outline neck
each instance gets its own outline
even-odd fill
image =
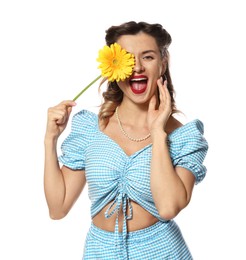
[[[118,108],[120,107],[117,107],[115,113],[117,122],[118,122],[119,127],[121,131],[126,137],[132,141],[136,142],[140,142],[144,141],[150,137],[150,133],[149,132],[146,136],[139,138],[131,137],[125,130],[122,125],[118,112]]]
[[[147,122],[147,113],[148,109],[146,109],[146,106],[141,106],[120,104],[118,108],[118,113],[120,116],[121,122],[124,124],[133,125],[137,126],[142,127],[146,126]]]

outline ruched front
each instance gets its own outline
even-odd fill
[[[98,123],[98,116],[90,111],[83,110],[74,115],[72,122],[72,128],[70,133],[61,146],[62,154],[59,158],[60,162],[72,169],[84,169],[88,186],[89,197],[91,201],[91,216],[92,218],[108,204],[110,205],[105,213],[105,217],[109,218],[116,213],[117,217],[122,206],[123,216],[124,214],[123,229],[123,244],[126,245],[127,227],[126,223],[128,219],[132,218],[131,200],[135,202],[161,221],[166,222],[159,215],[154,203],[150,187],[150,167],[151,161],[152,145],[150,144],[140,150],[129,156],[125,153],[119,145],[109,137],[100,131]],[[203,138],[203,123],[199,120],[194,120],[175,130],[169,136],[169,145],[170,155],[174,166],[181,166],[191,171],[194,174],[197,184],[204,179],[206,172],[206,168],[203,163],[208,147],[207,141]],[[116,219],[115,234],[118,235],[118,216]],[[115,241],[118,241],[116,237]]]

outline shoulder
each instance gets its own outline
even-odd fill
[[[82,109],[84,110],[81,110],[73,115],[72,122],[75,123],[84,123],[88,124],[89,123],[93,124],[93,125],[97,123],[98,119],[98,115],[93,112],[92,112],[88,110]]]
[[[191,131],[199,132],[202,134],[204,134],[204,125],[202,121],[198,118],[197,118],[187,121],[185,118],[173,115],[171,115],[168,120],[166,126],[165,130],[168,136],[175,134],[176,136],[176,132],[193,132]]]
[[[180,121],[176,122],[176,127],[172,129],[173,130],[169,132],[169,136],[172,137],[182,135],[203,135],[204,133],[204,125],[202,121],[198,119],[194,119],[194,120],[188,122],[184,124],[183,124],[179,122]]]
[[[177,150],[177,151],[184,148],[187,150],[198,149],[202,149],[207,150],[208,148],[208,143],[205,137],[204,136],[204,125],[202,121],[198,119],[194,119],[194,120],[188,122],[176,128],[171,132],[170,132],[168,136],[168,140],[170,145],[170,149],[174,151]]]
[[[62,148],[63,150],[67,149],[71,147],[76,147],[79,149],[86,146],[87,145],[89,140],[92,140],[97,130],[97,115],[94,113],[90,111],[86,110],[81,110],[73,115],[71,124],[71,128],[70,131],[62,144]]]
[[[76,118],[80,118],[86,120],[86,119],[89,120],[93,120],[91,121],[97,120],[98,116],[98,115],[91,111],[84,109],[81,110],[75,113],[73,117]]]
[[[172,116],[171,115],[167,123],[166,128],[165,130],[168,135],[172,133],[175,130],[183,126],[183,124],[178,120]]]
[[[183,124],[178,120],[175,117],[171,116],[168,121],[165,131],[166,131],[168,135],[171,135],[177,132],[179,133],[180,132],[184,133],[185,132],[198,132],[202,134],[204,133],[204,126],[203,122],[199,119],[195,119],[184,124]]]
[[[200,182],[204,177],[206,173],[206,168],[203,164],[206,155],[208,150],[208,143],[204,135],[204,126],[202,121],[198,119],[193,120],[188,122],[174,129],[168,136],[168,140],[170,155],[172,159],[174,166],[180,166],[189,170],[195,175],[196,179],[196,183]]]

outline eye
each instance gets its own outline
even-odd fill
[[[149,55],[145,56],[142,58],[145,60],[153,60],[154,59],[153,56]]]

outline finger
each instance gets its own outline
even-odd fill
[[[167,85],[167,80],[165,80],[164,85],[164,89],[163,87],[165,98],[166,103],[169,104],[171,103],[171,98]]]
[[[163,81],[162,77],[157,80],[157,84],[159,88],[163,87],[164,84]]]
[[[158,84],[159,92],[160,106],[162,109],[165,102],[165,98],[166,94],[165,95],[165,91],[164,87],[165,88],[162,78],[160,80],[159,78],[157,82]]]
[[[71,107],[76,106],[76,102],[72,100],[65,100],[63,101],[59,104],[64,105],[67,107]]]
[[[48,114],[48,118],[50,122],[55,122],[57,124],[61,124],[66,121],[67,115],[66,117],[67,113],[67,112],[63,110],[59,109],[49,109]]]
[[[68,113],[68,115],[69,117],[72,111],[72,107],[68,107],[68,111],[67,109]]]
[[[157,99],[155,95],[154,94],[150,100],[149,104],[148,111],[152,111],[155,110],[157,101]]]
[[[61,125],[67,123],[69,116],[68,111],[66,110],[64,111],[58,111],[58,113],[56,115],[56,120],[55,120],[58,125]]]
[[[65,100],[67,101],[63,101],[57,105],[53,107],[51,107],[47,110],[50,112],[58,110],[63,110],[65,111],[66,109],[66,112],[68,107],[72,107],[76,105],[76,103],[75,102],[70,100]]]
[[[71,110],[71,107],[67,108],[62,107],[60,106],[61,107],[50,108],[48,112],[48,115],[49,121],[52,121],[56,123],[57,124],[62,124],[66,122],[69,116],[69,111],[67,110]]]
[[[76,105],[76,103],[74,101],[70,100],[67,100],[63,101],[56,106],[49,108],[48,111],[49,115],[51,115],[51,117],[55,117],[58,116],[59,118],[60,120],[60,117],[69,116],[72,110],[72,107]],[[59,119],[58,118],[54,118],[57,119]]]

